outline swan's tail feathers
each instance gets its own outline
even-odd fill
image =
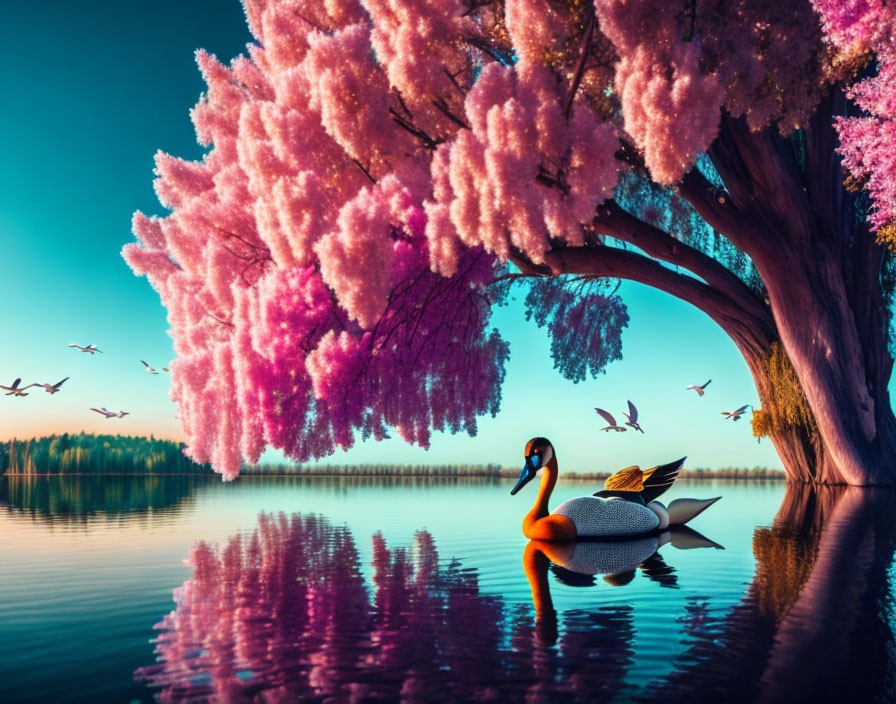
[[[697,499],[685,498],[673,500],[668,506],[669,520],[670,525],[682,525],[687,523],[721,498],[721,496],[704,500]]]

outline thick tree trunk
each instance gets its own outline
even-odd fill
[[[880,279],[884,253],[860,216],[855,194],[845,191],[832,115],[844,111],[845,98],[834,90],[812,116],[800,147],[783,139],[773,127],[754,133],[742,121],[726,116],[711,153],[730,198],[722,218],[702,202],[694,204],[725,229],[731,241],[751,256],[765,285],[777,335],[793,369],[814,421],[809,446],[817,461],[807,471],[792,464],[799,459],[801,442],[781,437],[775,440],[789,474],[795,479],[826,484],[879,485],[896,484],[896,424],[887,389],[893,364],[888,349],[888,313]],[[776,401],[773,387],[768,400]]]
[[[785,263],[782,258],[781,265],[774,275],[767,274],[766,282],[780,337],[812,412],[823,449],[823,465],[816,470],[809,481],[858,485],[896,484],[896,425],[887,388],[890,360],[883,336],[860,327],[830,261],[811,275],[799,270],[799,262]],[[867,299],[863,305],[873,305],[873,301]]]
[[[880,368],[889,370],[889,356],[883,339],[866,339],[850,348],[840,336],[828,337],[833,329],[856,327],[853,321],[836,320],[833,306],[810,306],[807,300],[794,302],[814,287],[806,283],[802,285],[781,285],[792,293],[785,300],[772,300],[781,344],[792,367],[798,394],[803,397],[808,423],[774,423],[767,431],[790,479],[797,482],[819,484],[884,485],[896,484],[896,421],[890,403],[886,379],[880,376],[876,385],[867,379],[863,357],[870,355],[878,357]],[[771,345],[757,354],[756,348],[738,345],[753,376],[763,413],[772,413],[772,409],[787,403],[795,389],[782,389],[780,380],[770,373]],[[777,288],[772,283],[770,292]]]

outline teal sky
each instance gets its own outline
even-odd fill
[[[134,210],[163,214],[152,190],[153,154],[159,149],[187,158],[201,155],[187,114],[204,88],[192,55],[200,46],[226,60],[241,52],[250,37],[237,0],[168,0],[128,2],[5,0],[0,8],[0,71],[6,95],[0,121],[0,239],[4,254],[0,286],[0,323],[5,334],[0,349],[0,382],[55,382],[70,375],[61,393],[51,396],[39,389],[26,398],[0,397],[0,438],[69,431],[122,432],[181,438],[165,375],[146,375],[139,359],[161,368],[173,357],[164,310],[146,280],[134,277],[119,255],[121,247],[132,239],[129,221]],[[597,379],[573,385],[553,370],[546,333],[525,322],[519,304],[498,310],[493,321],[512,345],[500,416],[481,419],[478,437],[436,435],[428,453],[395,440],[364,444],[327,460],[342,463],[519,463],[525,441],[535,434],[551,438],[563,467],[582,471],[654,464],[688,455],[688,466],[781,466],[769,441],[752,438],[748,420],[725,422],[719,412],[757,401],[747,368],[733,344],[705,315],[671,297],[639,285],[625,283],[621,290],[632,320],[623,338],[624,358]],[[646,433],[597,433],[602,424],[592,409],[600,405],[620,418],[629,398],[638,406]],[[125,419],[107,421],[89,410],[92,405],[131,411]],[[91,357],[66,345],[95,343],[105,352]],[[714,379],[702,400],[684,387]],[[275,461],[280,455],[269,451],[264,459]]]

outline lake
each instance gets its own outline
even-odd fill
[[[574,554],[525,540],[519,526],[534,497],[534,488],[510,497],[511,480],[246,477],[229,485],[211,478],[158,477],[0,477],[0,702],[134,702],[617,701],[894,701],[896,666],[893,597],[896,496],[892,490],[833,489],[815,492],[790,489],[782,482],[678,482],[664,497],[724,498],[692,521],[693,532],[623,541],[581,543]],[[551,504],[595,490],[591,484],[559,483]]]

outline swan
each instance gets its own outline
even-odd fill
[[[605,483],[605,489],[592,496],[583,496],[567,500],[550,513],[548,503],[559,474],[559,469],[553,445],[546,438],[538,437],[529,441],[524,449],[525,463],[517,482],[510,494],[515,495],[542,470],[542,477],[533,508],[525,515],[522,526],[524,535],[529,539],[555,541],[570,541],[580,538],[636,535],[687,523],[721,497],[706,500],[690,499],[677,499],[667,506],[656,500],[677,478],[685,458],[671,463],[644,470],[635,466],[624,469],[608,478]]]

